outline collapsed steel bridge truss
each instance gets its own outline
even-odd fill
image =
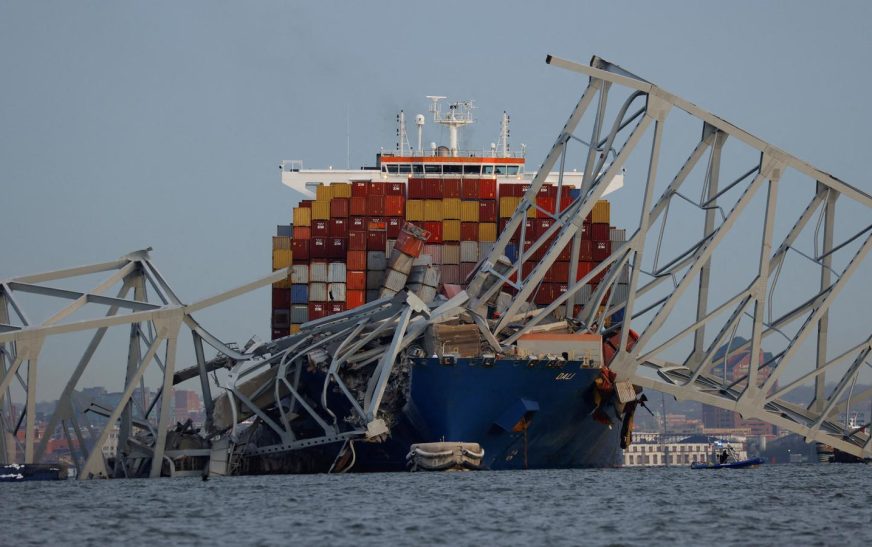
[[[0,461],[13,459],[17,449],[21,452],[25,463],[41,463],[45,454],[48,441],[60,427],[65,437],[80,478],[128,476],[134,465],[130,447],[139,445],[134,438],[134,428],[151,433],[149,445],[137,446],[151,460],[148,476],[159,476],[166,460],[178,456],[208,457],[209,450],[166,450],[167,432],[173,425],[172,391],[179,335],[183,325],[190,330],[206,410],[210,414],[212,399],[204,355],[204,343],[228,359],[249,359],[233,347],[226,345],[203,329],[191,314],[282,278],[288,273],[280,270],[255,282],[191,304],[184,305],[149,258],[149,249],[132,253],[115,261],[3,280],[0,284],[0,441]],[[92,404],[91,410],[105,418],[103,426],[95,428],[81,422],[84,409],[78,408],[77,384],[91,364],[109,329],[129,326],[126,362],[101,374],[124,373],[124,387],[119,401],[111,409]],[[57,368],[70,358],[71,352],[65,346],[60,364],[54,359],[40,360],[46,340],[66,334],[94,332],[68,379],[42,437],[37,440],[36,417],[38,366]],[[47,297],[54,314],[37,324],[23,302],[26,294]],[[113,469],[109,470],[102,449],[117,423],[118,427],[118,456]],[[102,274],[109,275],[89,291],[79,291],[60,287],[64,282]],[[24,393],[24,406],[19,412],[12,403],[11,389],[16,380]],[[153,398],[149,397],[145,377],[150,366],[159,376]],[[80,318],[96,309],[106,310],[103,317]],[[117,288],[115,296],[105,295]]]
[[[171,422],[171,386],[198,377],[206,406],[206,434],[236,441],[238,422],[253,416],[272,431],[275,443],[244,447],[246,455],[270,455],[323,444],[381,437],[389,428],[379,414],[387,385],[402,355],[430,324],[463,315],[477,324],[485,341],[497,354],[546,321],[567,318],[580,330],[621,334],[612,369],[637,384],[757,418],[858,456],[871,456],[868,412],[860,424],[847,418],[872,398],[872,388],[854,392],[869,374],[868,358],[872,342],[868,320],[861,312],[851,328],[834,328],[839,302],[861,300],[849,281],[860,276],[872,239],[872,197],[634,75],[597,57],[587,66],[549,57],[549,63],[590,77],[587,87],[503,233],[473,274],[468,290],[431,309],[408,291],[305,325],[297,335],[240,349],[223,343],[203,329],[191,314],[251,290],[287,278],[287,270],[279,270],[252,283],[191,304],[183,304],[143,250],[112,262],[0,281],[0,462],[12,453],[22,428],[24,462],[40,462],[49,437],[60,428],[74,453],[80,477],[127,476],[132,468],[130,445],[150,456],[149,476],[159,476],[167,458],[208,455],[202,450],[166,449]],[[76,409],[76,387],[109,328],[129,328],[124,380],[120,402],[102,412],[106,423],[92,438],[84,438]],[[636,193],[630,176],[614,202],[618,211],[628,210],[631,199],[638,198],[638,227],[613,243],[610,256],[588,272],[578,272],[584,222],[613,177],[628,165],[640,174]],[[68,380],[41,440],[36,431],[37,367],[45,341],[52,336],[87,331],[94,333]],[[535,198],[550,170],[565,171],[573,150],[581,149],[584,174],[579,196],[550,212],[537,207]],[[566,245],[572,249],[565,292],[543,307],[529,304]],[[680,163],[664,179],[669,151],[685,152],[664,135],[682,111],[696,134]],[[71,302],[44,321],[35,324],[19,298],[28,293]],[[305,366],[324,370],[320,399],[301,396],[299,379]],[[195,366],[176,371],[176,354],[182,324],[191,331]],[[59,288],[53,282],[107,272],[111,274],[88,292]],[[533,207],[556,221],[543,233],[531,238],[524,221]],[[117,422],[119,455],[110,471],[100,450]],[[728,185],[734,144],[754,155]],[[352,416],[336,416],[328,401],[328,390],[346,397]],[[148,367],[158,371],[156,395],[149,400],[142,396]],[[229,378],[219,383],[223,394],[213,398],[209,372],[227,368]],[[517,230],[523,243],[515,263],[506,259],[506,249]],[[809,277],[797,274],[796,258],[813,268],[813,290],[803,292]],[[23,410],[13,407],[10,392],[15,381],[26,395]],[[98,306],[106,310],[106,317],[72,320],[80,311]],[[151,432],[152,444],[137,446],[133,429]],[[218,425],[216,405],[223,398],[231,417]],[[793,213],[780,203],[806,199]],[[741,366],[727,362],[735,354],[747,354]],[[757,225],[757,243],[745,233],[749,225]],[[728,243],[738,235],[744,243],[737,252]],[[812,395],[805,400],[795,398],[805,387]],[[353,370],[366,371],[350,386]],[[509,286],[515,294],[510,300],[500,293]],[[317,424],[301,432],[298,423]],[[650,149],[638,146],[650,136]],[[206,349],[218,354],[207,361]],[[584,116],[596,99],[592,116]],[[120,286],[115,297],[104,294]]]
[[[589,77],[589,83],[517,209],[487,258],[481,260],[476,273],[478,280],[496,276],[500,282],[471,284],[469,291],[471,309],[483,310],[503,287],[513,287],[516,297],[491,332],[506,345],[556,313],[575,317],[582,329],[620,331],[620,349],[611,368],[639,385],[740,413],[744,418],[756,418],[857,456],[872,457],[869,404],[872,387],[856,394],[854,386],[868,384],[872,331],[862,299],[869,289],[848,284],[862,268],[872,242],[872,197],[683,99],[596,56],[588,66],[548,56],[548,63]],[[611,256],[583,276],[577,272],[582,225],[611,179],[634,160],[636,177],[625,176],[625,187],[612,201],[620,211],[637,201],[638,226],[621,241],[612,241]],[[571,148],[582,149],[584,173],[580,196],[551,213],[537,206],[536,197],[548,173],[558,166],[561,182]],[[567,291],[543,309],[530,311],[527,305],[567,244],[572,246]],[[552,226],[538,237],[530,237],[524,222],[532,208],[555,219]],[[665,135],[670,125],[696,133],[683,149]],[[517,230],[524,244],[511,265],[505,259],[506,249]],[[520,266],[541,248],[546,250],[528,273]],[[663,169],[668,155],[682,154],[673,171]],[[852,324],[835,328],[832,320],[853,316]],[[590,105],[595,106],[584,133],[581,124]],[[726,362],[745,353],[745,362],[739,367]],[[800,262],[812,270],[803,277]],[[648,135],[651,148],[639,146]],[[738,176],[726,180],[730,167]]]

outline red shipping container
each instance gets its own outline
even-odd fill
[[[387,222],[386,218],[373,216],[368,218],[366,228],[367,231],[385,231],[387,228]]]
[[[406,220],[401,216],[396,217],[391,217],[387,218],[386,225],[386,231],[388,239],[396,239],[399,235],[402,227]]]
[[[361,306],[365,304],[366,298],[366,290],[346,290],[346,309],[352,309]]]
[[[557,189],[555,185],[549,184],[543,184],[538,191],[538,197],[547,197],[556,198],[557,194]]]
[[[426,199],[427,195],[426,189],[427,179],[421,178],[410,178],[408,188],[408,199]]]
[[[367,264],[367,252],[363,250],[349,250],[346,255],[346,263],[348,270],[365,271]]]
[[[497,200],[497,186],[496,179],[478,179],[478,198],[488,200]]]
[[[367,231],[367,220],[365,216],[354,216],[349,218],[349,231]]]
[[[576,281],[580,281],[584,276],[588,274],[591,270],[593,263],[589,261],[580,260],[578,263],[576,273]]]
[[[384,215],[385,211],[385,195],[371,194],[367,198],[367,215]]]
[[[369,213],[372,214],[384,214],[390,217],[403,217],[405,213],[404,203],[405,201],[403,197],[398,195],[387,195],[384,199],[383,213]]]
[[[387,183],[385,189],[385,194],[389,196],[400,196],[405,198],[406,190],[406,185],[403,183]]]
[[[580,247],[579,260],[586,261],[593,261],[593,245],[591,241],[583,239],[580,243]]]
[[[311,233],[310,237],[329,237],[329,221],[325,220],[313,220],[311,224]]]
[[[460,284],[462,281],[460,274],[460,269],[459,265],[442,265],[440,269],[441,271],[441,280],[442,284]]]
[[[593,261],[598,262],[602,261],[608,258],[611,254],[611,241],[597,241],[593,243],[593,250],[592,254],[593,258]]]
[[[328,239],[328,253],[327,257],[330,258],[342,259],[347,254],[347,245],[348,241],[347,238],[338,238],[334,237]]]
[[[332,218],[329,222],[329,237],[348,237],[348,222],[347,218]]]
[[[553,219],[536,219],[532,220],[528,220],[527,223],[532,223],[533,227],[533,234],[535,237],[539,237],[543,235],[550,229],[554,222]]]
[[[276,340],[277,339],[282,338],[288,335],[288,331],[285,329],[272,329],[272,340]]]
[[[536,214],[537,218],[549,218],[556,212],[556,198],[554,197],[538,195],[536,198],[536,203],[537,207]]]
[[[355,216],[363,216],[367,215],[367,196],[353,196],[350,200],[350,205],[349,209],[350,215]]]
[[[299,202],[298,207],[300,207],[311,208],[314,200],[304,200]]]
[[[291,289],[277,288],[272,288],[272,309],[286,309],[291,307]]]
[[[311,238],[312,234],[312,228],[308,226],[294,226],[293,231],[293,240],[307,240]]]
[[[385,195],[386,185],[380,182],[369,182],[367,190],[368,196],[379,195]]]
[[[309,245],[311,240],[300,240],[294,239],[291,243],[292,250],[292,254],[294,262],[308,261],[309,257]]]
[[[367,246],[367,232],[363,231],[354,231],[349,232],[349,236],[348,251],[365,251]]]
[[[333,218],[347,218],[349,215],[349,198],[338,197],[330,199],[330,216]]]
[[[339,302],[333,302],[328,304],[328,315],[332,315],[340,313],[346,311],[346,307],[345,303]]]
[[[461,241],[478,241],[478,223],[474,222],[461,222]]]
[[[469,277],[471,273],[475,270],[477,263],[473,262],[462,262],[460,265],[460,275],[461,283],[465,284],[469,282]]]
[[[443,189],[443,183],[442,179],[425,179],[425,199],[442,199]]]
[[[443,179],[442,197],[447,198],[457,198],[461,197],[461,179],[454,178]],[[466,179],[464,179],[465,184]]]
[[[351,191],[352,197],[366,197],[368,194],[368,181],[356,181],[351,183]]]
[[[346,300],[348,297],[349,291],[354,290],[366,290],[366,272],[362,271],[346,270]]]
[[[479,199],[479,179],[471,178],[464,178],[462,182],[461,191],[461,195],[462,199],[469,200],[474,200]]]
[[[311,321],[323,318],[327,316],[327,304],[322,302],[310,302],[308,305],[308,317],[309,321]]]
[[[542,283],[535,294],[534,301],[537,305],[549,305],[556,297],[555,284],[549,283]]]
[[[499,224],[499,228],[500,234],[505,231],[506,228],[510,219],[500,219]],[[515,231],[515,233],[511,236],[510,241],[516,243],[520,240],[520,225]]]
[[[562,261],[567,261],[571,260],[571,255],[572,243],[570,239],[570,242],[559,252],[557,260]]]
[[[426,221],[421,223],[421,226],[431,234],[428,240],[428,244],[440,244],[443,242],[442,235],[442,221]]]
[[[591,240],[591,223],[583,222],[581,229],[581,234],[582,240]]]
[[[369,231],[367,234],[367,250],[374,251],[380,251],[384,252],[386,249],[386,241],[387,239],[385,231]]]
[[[608,223],[591,223],[591,239],[594,241],[610,241],[610,237],[609,230],[610,227]]]
[[[545,281],[555,283],[560,283],[567,282],[569,278],[569,262],[560,261],[553,263],[552,267],[548,269],[545,275]]]
[[[497,202],[493,200],[483,200],[479,202],[479,222],[497,222]]]
[[[397,238],[395,248],[406,255],[417,258],[420,254],[424,245],[424,241],[413,236],[410,232],[403,230],[402,229]]]

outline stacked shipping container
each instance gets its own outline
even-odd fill
[[[479,259],[486,255],[530,186],[518,183],[498,184],[494,178],[425,178],[409,177],[408,184],[365,181],[337,182],[316,187],[316,200],[301,201],[293,210],[293,225],[279,227],[273,241],[273,270],[291,266],[290,278],[273,284],[272,309],[272,335],[273,339],[297,332],[302,323],[351,309],[378,298],[388,272],[388,262],[406,220],[429,232],[429,239],[419,254],[428,255],[441,272],[441,283],[465,286]],[[514,233],[506,250],[507,257],[515,263],[521,248],[529,249],[534,241],[553,226],[552,214],[567,207],[575,196],[565,186],[559,196],[555,185],[545,184],[540,190],[524,226]],[[610,226],[610,209],[608,201],[599,201],[584,224],[577,274],[578,280],[611,254],[612,245],[625,239],[624,231]],[[536,304],[547,304],[567,290],[571,246],[567,246],[547,273],[534,298]],[[522,275],[527,276],[548,248],[543,244],[523,264]],[[628,281],[625,274],[620,280],[623,285]],[[411,257],[410,250],[400,250]]]

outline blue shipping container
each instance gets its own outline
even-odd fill
[[[291,288],[291,304],[308,304],[308,286],[304,284],[294,284]]]
[[[517,261],[517,245],[513,243],[508,243],[505,248],[505,256],[513,263]]]

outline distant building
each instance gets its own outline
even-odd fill
[[[766,436],[774,437],[777,433],[776,426],[757,419],[742,419],[738,413],[703,404],[702,413],[703,425],[706,431],[714,429],[726,430],[733,429],[748,429],[751,435]],[[726,345],[723,345],[712,358],[714,365],[711,371],[713,376],[731,381],[738,381],[748,375],[751,354],[749,350],[734,351],[727,355],[725,364]],[[770,367],[759,371],[758,382],[763,382],[770,376]],[[734,347],[739,347],[747,343],[747,340],[741,337],[736,337],[729,346]],[[773,357],[770,352],[760,352],[761,363],[765,363]]]
[[[197,392],[190,390],[174,390],[174,401],[175,405],[174,412],[174,419],[178,422],[184,422],[190,419],[197,423],[202,423],[204,410],[202,402]]]
[[[681,436],[639,432],[632,435],[633,439],[631,446],[623,452],[623,466],[628,467],[686,466],[694,462],[702,462],[709,461],[715,450],[714,443],[718,438],[702,435]],[[733,438],[726,440],[736,452],[739,459],[747,459],[747,452],[744,445],[744,439]]]

